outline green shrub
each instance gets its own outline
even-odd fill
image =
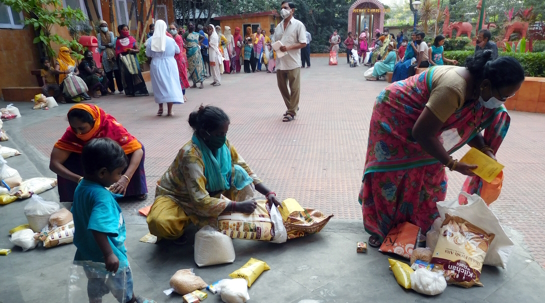
[[[535,77],[545,77],[545,53],[514,53],[500,52],[499,56],[509,56],[513,57],[519,61],[523,67],[525,71],[526,76]],[[467,57],[474,55],[474,51],[447,51],[443,53],[445,57],[452,60],[457,60],[459,66],[464,66]]]
[[[544,52],[545,50],[545,41],[533,41],[533,52]]]
[[[468,45],[471,46],[471,40],[466,37],[462,37],[460,38],[448,39],[450,38],[445,39],[444,50],[447,51],[453,51],[464,50]]]

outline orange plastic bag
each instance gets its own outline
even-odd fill
[[[504,177],[503,175],[503,171],[498,174],[498,176],[490,183],[489,183],[483,180],[483,183],[480,196],[485,202],[488,206],[489,206],[498,199],[499,196],[501,192]]]
[[[398,225],[392,229],[390,231],[384,240],[379,250],[379,251],[387,253],[394,253],[404,257],[410,259],[417,242],[420,232],[420,228],[414,224],[407,222],[405,222]]]
[[[330,51],[330,56],[329,65],[335,65],[339,64],[337,62],[337,53],[334,51]]]

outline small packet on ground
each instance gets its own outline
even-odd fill
[[[0,249],[0,255],[2,255],[7,256],[10,252],[11,254],[11,249]]]
[[[186,303],[199,303],[200,301],[200,299],[192,293],[190,293],[183,296],[183,302]]]
[[[251,258],[244,266],[229,275],[229,277],[233,278],[242,278],[246,280],[248,284],[249,288],[262,273],[263,271],[270,270],[269,265],[263,261],[258,260],[253,258]]]
[[[406,289],[411,289],[411,283],[410,276],[414,271],[409,265],[403,262],[392,259],[388,259],[391,269],[399,285]]]
[[[367,243],[365,242],[358,242],[357,245],[357,253],[366,253],[367,251]]]
[[[495,236],[494,234],[488,234],[483,230],[469,222],[459,217],[452,216],[447,213],[441,229],[440,236],[431,261],[434,265],[434,271],[444,271],[444,275],[448,284],[454,284],[468,288],[475,285],[480,286],[484,286],[480,281],[481,270],[489,247]]]
[[[428,263],[431,262],[433,251],[429,248],[423,248],[419,247],[419,248],[414,249],[411,255],[410,260],[410,265],[414,264],[416,260],[420,260]]]
[[[392,229],[390,231],[384,240],[379,250],[381,252],[389,253],[393,253],[399,255],[408,259],[410,259],[417,242],[420,231],[419,227],[409,222],[405,222],[398,225]]]
[[[416,271],[416,270],[420,268],[424,268],[428,270],[432,270],[434,268],[434,264],[431,264],[427,262],[420,260],[416,260],[411,266],[412,269]]]
[[[178,271],[170,278],[170,287],[174,288],[175,292],[181,295],[185,295],[190,293],[194,291],[206,288],[208,284],[203,281],[201,277],[195,275],[192,269],[183,269]]]
[[[217,294],[219,292],[218,285],[221,280],[217,281],[211,284],[206,287],[207,290],[214,294]]]

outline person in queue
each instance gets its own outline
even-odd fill
[[[293,121],[299,110],[300,88],[300,73],[302,64],[301,61],[301,49],[305,47],[307,42],[306,37],[306,28],[302,22],[294,18],[295,6],[292,2],[283,1],[281,5],[281,16],[284,20],[278,24],[275,30],[274,41],[281,41],[282,45],[279,51],[287,53],[282,58],[278,58],[276,63],[277,73],[277,84],[286,106],[287,110],[283,116],[283,122],[289,122]]]
[[[463,190],[471,194],[479,194],[483,182],[474,175],[475,166],[453,159],[451,154],[466,144],[481,151],[493,159],[509,128],[510,117],[502,104],[519,90],[525,77],[523,68],[517,60],[511,57],[502,57],[492,61],[493,52],[487,50],[467,59],[465,67],[449,66],[434,67],[416,76],[391,84],[378,95],[373,111],[370,125],[365,168],[359,200],[361,204],[365,229],[370,235],[369,246],[378,247],[392,228],[403,222],[410,222],[421,228],[423,235],[429,230],[433,222],[439,215],[436,202],[445,201],[447,189],[447,179],[445,168],[458,172],[471,178]]]
[[[135,197],[139,200],[147,200],[147,187],[144,166],[145,153],[143,145],[133,136],[113,117],[97,106],[89,104],[77,104],[70,109],[67,116],[70,124],[62,138],[55,144],[50,159],[50,169],[57,174],[60,202],[73,202],[74,194],[76,188],[83,178],[83,169],[81,161],[81,155],[84,145],[94,138],[107,137],[117,142],[123,149],[129,160],[129,165],[119,180],[110,187],[111,192],[129,197]]]
[[[182,236],[187,225],[191,222],[199,227],[207,225],[217,226],[218,216],[225,212],[253,213],[257,205],[253,199],[254,189],[265,196],[270,203],[279,204],[275,193],[267,188],[238,153],[235,148],[226,138],[229,129],[230,119],[222,109],[212,106],[201,106],[198,110],[191,113],[188,121],[194,132],[192,138],[183,146],[170,166],[157,183],[155,201],[147,218],[148,227],[151,233],[161,239],[176,240]]]

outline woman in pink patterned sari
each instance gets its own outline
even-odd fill
[[[175,59],[177,63],[181,85],[184,97],[184,101],[187,102],[185,95],[185,91],[190,85],[188,80],[187,67],[188,63],[187,62],[186,50],[184,46],[183,38],[178,32],[179,27],[178,27],[177,23],[171,23],[169,27],[169,33],[173,38],[180,49],[180,53],[175,55]]]
[[[524,71],[518,61],[511,57],[502,57],[492,62],[490,51],[485,51],[467,59],[466,67],[447,66],[437,67],[403,81],[396,82],[387,87],[377,98],[371,119],[365,168],[359,200],[362,207],[365,230],[370,234],[369,245],[379,247],[388,232],[399,223],[410,222],[420,227],[423,233],[427,232],[435,219],[439,216],[436,203],[445,199],[447,188],[446,167],[468,176],[471,180],[463,190],[479,194],[482,181],[471,172],[475,167],[453,159],[450,155],[466,144],[482,151],[493,159],[508,129],[510,118],[502,103],[518,91],[524,79]]]

